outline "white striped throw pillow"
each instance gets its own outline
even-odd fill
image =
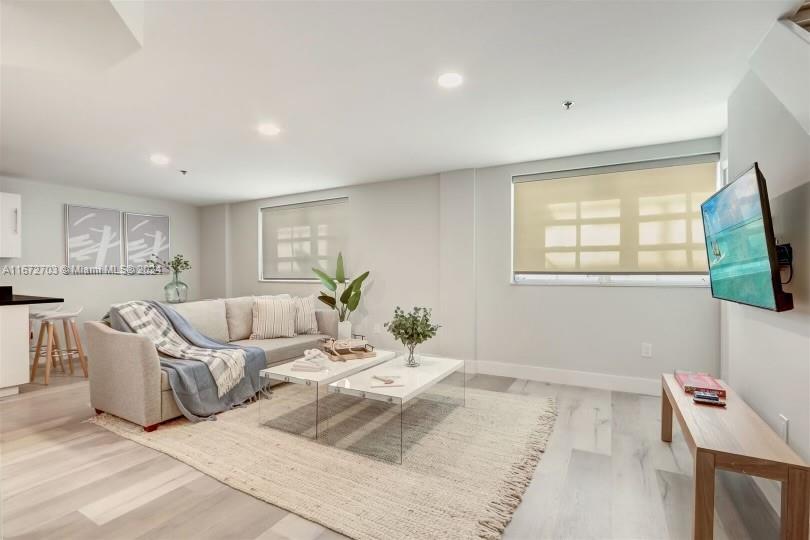
[[[296,307],[296,323],[295,328],[296,334],[319,334],[317,320],[315,313],[315,308],[317,300],[315,296],[309,296],[307,297],[297,297],[293,299]]]
[[[296,307],[293,299],[267,296],[258,296],[254,298],[253,309],[253,317],[251,339],[264,339],[295,336],[296,312]]]

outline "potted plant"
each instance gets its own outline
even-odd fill
[[[188,286],[178,278],[183,271],[191,269],[190,261],[184,258],[182,254],[178,254],[170,260],[165,260],[154,254],[149,257],[147,264],[147,270],[156,273],[163,273],[171,271],[173,275],[173,280],[164,286],[164,294],[165,298],[168,303],[179,303],[186,302],[188,297]]]
[[[318,298],[322,302],[338,312],[339,319],[338,328],[338,339],[350,339],[352,335],[351,324],[348,317],[358,308],[361,297],[361,286],[370,273],[364,272],[349,283],[345,273],[342,253],[339,253],[337,258],[335,276],[330,276],[320,269],[311,268],[324,286],[329,292],[322,291]]]
[[[431,323],[431,308],[414,307],[412,312],[406,313],[397,305],[392,320],[384,325],[392,335],[406,346],[409,352],[406,364],[409,367],[415,367],[420,364],[414,354],[416,346],[435,336],[441,325]]]

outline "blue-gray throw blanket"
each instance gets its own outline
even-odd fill
[[[261,388],[259,371],[266,367],[266,358],[263,350],[256,347],[243,347],[219,342],[205,336],[198,331],[181,315],[169,306],[158,302],[148,301],[165,316],[180,336],[193,346],[214,349],[240,348],[245,350],[245,374],[242,380],[222,397],[218,397],[218,387],[207,365],[197,360],[176,359],[159,354],[161,368],[167,372],[169,383],[179,408],[185,417],[193,422],[217,419],[214,415],[244,403],[256,395]],[[132,333],[133,331],[113,307],[110,311],[110,324],[114,330]]]

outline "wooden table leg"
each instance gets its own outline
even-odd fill
[[[665,389],[662,389],[661,404],[661,440],[667,442],[672,442],[672,436],[673,410]]]
[[[799,468],[789,467],[787,479],[782,483],[781,502],[781,530],[780,539],[785,540],[807,540],[810,535],[810,472]]]
[[[698,450],[695,455],[694,488],[694,511],[693,540],[711,540],[713,536],[714,502],[715,494],[715,454]]]

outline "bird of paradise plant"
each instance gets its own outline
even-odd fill
[[[312,268],[314,273],[329,292],[322,291],[317,299],[338,312],[339,320],[343,322],[347,321],[352,312],[358,308],[362,293],[361,288],[365,280],[369,275],[368,270],[351,281],[346,278],[342,253],[338,253],[335,276],[330,276],[320,269]]]

